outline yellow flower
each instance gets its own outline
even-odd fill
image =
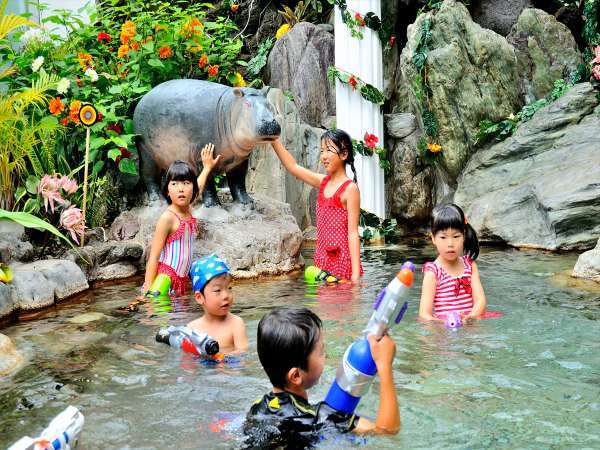
[[[118,57],[121,58],[127,56],[130,50],[128,45],[124,44],[125,45],[121,45],[118,50]]]
[[[242,75],[238,72],[236,72],[235,75],[235,79],[234,86],[237,87],[242,87],[246,86],[246,83]]]
[[[429,143],[427,146],[428,150],[432,153],[437,153],[442,151],[442,149],[441,145],[433,143]]]
[[[284,25],[280,26],[276,33],[276,39],[279,39],[290,30],[290,25],[288,24],[282,24]]]

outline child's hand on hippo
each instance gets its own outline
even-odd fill
[[[213,159],[214,149],[214,143],[208,143],[202,148],[201,153],[202,166],[210,171],[218,164],[222,157],[222,155],[217,155],[217,157]]]

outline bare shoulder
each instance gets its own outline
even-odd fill
[[[202,331],[203,326],[203,322],[202,317],[192,321],[187,324],[187,327],[192,329],[193,330],[198,331]]]
[[[233,325],[238,326],[245,326],[245,324],[243,320],[240,316],[230,313],[229,318],[229,319]]]

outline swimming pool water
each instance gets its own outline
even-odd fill
[[[52,418],[70,404],[77,406],[86,418],[79,448],[151,449],[158,448],[200,449],[237,448],[241,441],[240,424],[250,405],[270,388],[255,353],[256,328],[261,315],[280,304],[310,306],[324,320],[327,362],[320,384],[310,392],[312,403],[324,398],[345,349],[366,324],[376,294],[408,258],[419,265],[434,258],[433,249],[421,240],[406,245],[364,249],[364,285],[358,290],[347,285],[307,287],[300,276],[268,281],[235,283],[233,311],[245,318],[251,350],[238,364],[207,366],[154,340],[157,329],[168,324],[184,324],[200,314],[200,308],[190,296],[167,304],[147,304],[134,314],[117,311],[136,296],[135,282],[95,289],[79,301],[47,312],[40,318],[1,329],[29,359],[24,368],[14,376],[0,380],[0,447],[6,447],[24,435],[36,436]],[[365,441],[324,441],[322,448],[433,449],[528,448],[535,449],[600,448],[600,290],[567,287],[562,272],[572,269],[577,255],[558,255],[534,251],[483,249],[478,262],[490,309],[504,312],[503,318],[484,320],[456,331],[416,321],[422,273],[417,274],[406,317],[392,332],[397,345],[394,373],[401,408],[402,430],[394,437],[370,437]],[[357,412],[372,417],[376,415],[378,383],[360,403]]]

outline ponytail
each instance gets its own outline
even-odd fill
[[[464,254],[468,256],[474,261],[479,255],[479,244],[476,232],[468,222],[462,209],[457,204],[444,204],[436,207],[432,210],[431,229],[432,235],[435,235],[438,231],[450,229],[461,230],[465,238],[464,245]]]

